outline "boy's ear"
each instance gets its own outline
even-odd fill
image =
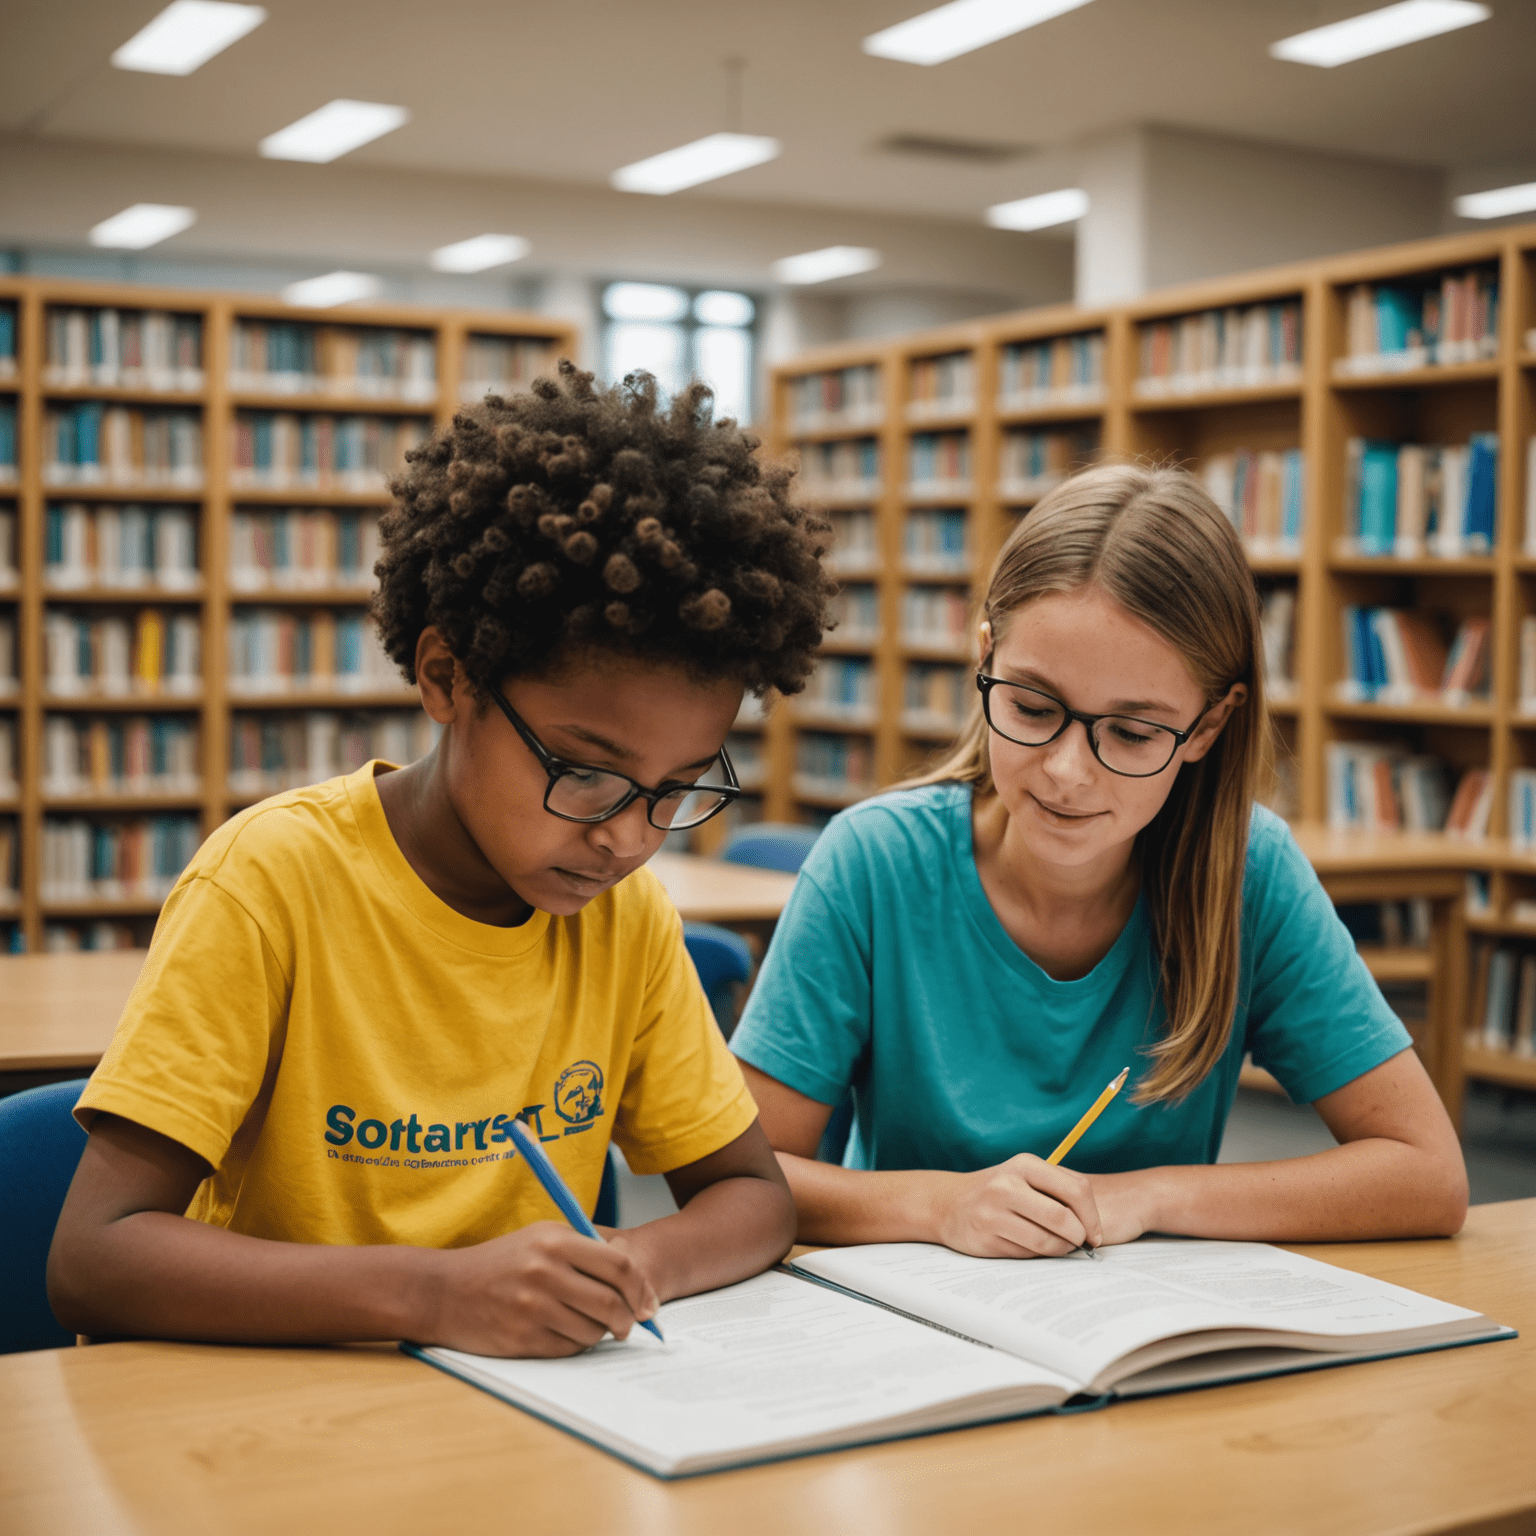
[[[449,649],[437,626],[427,626],[418,638],[415,661],[417,680],[424,711],[436,722],[443,725],[451,723],[467,699],[467,681],[458,662]]]

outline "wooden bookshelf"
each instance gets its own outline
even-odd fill
[[[44,818],[195,816],[200,837],[261,795],[234,791],[228,782],[233,716],[323,709],[350,714],[411,707],[416,690],[386,685],[363,691],[301,691],[247,696],[230,688],[225,665],[234,608],[360,611],[370,598],[367,587],[236,589],[230,578],[230,526],[235,509],[381,510],[389,504],[381,480],[368,488],[237,484],[232,458],[237,414],[251,411],[445,425],[475,382],[460,377],[470,337],[501,339],[549,362],[573,351],[576,337],[566,324],[531,314],[372,306],[317,310],[289,307],[262,297],[23,278],[0,279],[0,302],[16,314],[17,360],[9,377],[0,367],[0,406],[17,408],[17,473],[14,484],[0,480],[0,510],[16,511],[18,585],[0,591],[0,617],[16,620],[19,688],[0,698],[0,714],[16,722],[19,791],[13,801],[0,796],[0,816],[19,828],[19,900],[10,904],[0,890],[0,948],[42,949],[47,923],[104,918],[134,922],[136,935],[146,931],[160,905],[153,895],[45,895],[42,868]],[[95,612],[158,609],[197,613],[200,634],[201,686],[198,692],[52,696],[45,691],[43,621],[50,608]],[[196,511],[198,578],[190,589],[46,586],[45,553],[47,507],[64,503],[188,505]],[[45,413],[51,407],[85,402],[150,410],[171,407],[198,413],[203,470],[200,485],[47,483]],[[130,715],[193,717],[199,734],[196,790],[54,793],[44,783],[43,729],[50,715]],[[69,309],[167,312],[197,321],[202,387],[189,389],[62,378],[48,367],[49,314]],[[357,373],[355,386],[317,377],[310,388],[231,387],[236,325],[241,321],[325,328],[354,341],[389,332],[416,338],[432,361],[432,378],[396,385]]]
[[[944,580],[974,599],[1007,532],[1032,502],[999,484],[1009,430],[1083,427],[1096,431],[1100,454],[1200,465],[1222,452],[1301,450],[1304,524],[1296,547],[1252,549],[1251,564],[1261,590],[1287,586],[1296,596],[1293,686],[1270,701],[1278,753],[1291,764],[1291,790],[1275,800],[1302,833],[1309,855],[1362,874],[1478,875],[1488,881],[1489,905],[1456,930],[1456,964],[1443,966],[1458,997],[1435,1004],[1457,1036],[1470,1015],[1468,934],[1536,946],[1536,922],[1515,917],[1515,902],[1536,903],[1536,854],[1509,843],[1508,790],[1514,767],[1536,767],[1536,713],[1520,711],[1518,697],[1520,620],[1536,613],[1536,556],[1525,554],[1526,446],[1536,427],[1536,224],[1355,253],[1160,291],[1127,305],[1095,311],[1063,306],[1006,315],[883,342],[820,348],[774,369],[768,447],[787,456],[839,436],[835,419],[806,430],[794,413],[813,377],[865,366],[879,373],[882,415],[842,435],[877,435],[882,450],[878,480],[861,500],[827,500],[826,508],[868,510],[880,559],[860,578],[879,593],[879,627],[850,643],[833,634],[827,653],[863,655],[872,667],[876,718],[859,730],[872,743],[870,783],[860,792],[818,782],[815,795],[798,791],[795,770],[808,724],[794,708],[772,710],[758,729],[769,770],[757,812],[772,820],[820,822],[835,804],[892,783],[946,747],[942,733],[903,726],[905,668],[942,651],[965,669],[963,699],[969,704],[971,628],[939,650],[905,643],[900,629],[904,593],[921,580],[902,569],[908,446],[918,431],[966,432],[970,448],[970,480],[948,504],[964,511],[968,527],[966,570]],[[1456,444],[1476,430],[1499,432],[1497,539],[1492,554],[1451,559],[1366,557],[1344,551],[1347,440],[1353,435]],[[1348,603],[1413,607],[1491,618],[1494,644],[1491,695],[1459,706],[1433,699],[1402,706],[1342,699],[1341,609]],[[1393,740],[1461,767],[1487,767],[1495,780],[1490,834],[1481,842],[1434,835],[1329,834],[1325,760],[1329,742]],[[1368,372],[1346,358],[1349,295],[1356,284],[1410,281],[1477,268],[1499,276],[1497,355],[1443,364]],[[1144,332],[1208,312],[1289,305],[1300,343],[1299,361],[1272,365],[1268,376],[1215,374],[1143,383]],[[1000,363],[1008,346],[1089,333],[1104,337],[1101,397],[1023,405],[1004,398]],[[914,363],[963,351],[970,356],[970,397],[912,420],[906,402]],[[1530,1087],[1536,1080],[1536,1062],[1469,1044],[1464,1065],[1472,1076]],[[1378,967],[1387,979],[1445,982],[1420,956]],[[1436,1080],[1459,1084],[1459,1066]]]

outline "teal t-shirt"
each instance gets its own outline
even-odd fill
[[[969,786],[950,783],[882,795],[838,815],[818,842],[800,873],[731,1046],[740,1058],[806,1096],[831,1105],[852,1085],[856,1120],[845,1162],[856,1168],[974,1170],[1026,1151],[1047,1156],[1109,1080],[1129,1064],[1132,1087],[1151,1067],[1145,1050],[1163,1031],[1157,964],[1144,897],[1104,959],[1083,979],[1055,981],[1016,946],[989,905],[974,862]],[[1072,1152],[1068,1165],[1086,1173],[1215,1161],[1246,1050],[1299,1102],[1319,1099],[1409,1047],[1409,1035],[1385,1002],[1307,861],[1279,817],[1254,808],[1244,881],[1239,998],[1229,1048],[1208,1077],[1180,1104],[1136,1105],[1127,1090],[1115,1100]]]

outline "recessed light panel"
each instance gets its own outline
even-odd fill
[[[1489,6],[1468,0],[1403,0],[1399,3],[1288,37],[1270,46],[1269,53],[1274,58],[1326,68],[1334,67],[1487,20],[1491,14]]]
[[[519,236],[487,233],[441,247],[431,253],[430,264],[434,270],[457,273],[474,273],[518,261],[528,254],[530,247],[527,240]]]
[[[999,204],[988,208],[985,221],[992,227],[1012,230],[1033,231],[1072,222],[1085,216],[1090,206],[1087,192],[1077,188],[1067,188]]]
[[[1536,181],[1459,196],[1454,201],[1454,211],[1460,218],[1493,219],[1536,210]]]
[[[171,4],[111,55],[111,64],[120,69],[171,75],[188,75],[261,24],[268,14],[261,6],[229,3],[220,0],[172,0]]]
[[[410,116],[404,107],[338,98],[260,141],[259,150],[263,157],[317,163],[328,163],[402,126]]]
[[[89,233],[90,242],[97,247],[127,249],[144,249],[159,243],[191,226],[196,217],[195,211],[188,207],[139,202],[93,227]]]
[[[371,274],[340,270],[291,284],[282,290],[282,299],[293,306],[325,308],[377,298],[382,289],[381,279]]]
[[[845,246],[834,246],[783,258],[773,263],[773,275],[780,282],[791,285],[808,285],[824,282],[873,270],[881,264],[881,253],[875,249]]]
[[[998,41],[1088,4],[1090,0],[955,0],[864,38],[863,51],[869,55],[923,65],[935,65]]]
[[[627,166],[613,173],[610,184],[618,190],[656,195],[666,195],[759,165],[777,157],[781,151],[779,140],[769,137],[720,132]]]

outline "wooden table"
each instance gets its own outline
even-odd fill
[[[10,1536],[259,1536],[365,1532],[372,1536],[511,1529],[549,1536],[796,1536],[927,1536],[987,1531],[1200,1536],[1397,1536],[1452,1531],[1504,1536],[1536,1530],[1536,1199],[1475,1208],[1457,1240],[1310,1247],[1301,1251],[1475,1308],[1523,1330],[1520,1339],[1118,1405],[1100,1412],[1020,1421],[664,1484],[540,1421],[385,1348],[275,1349],[136,1343],[0,1357],[0,1527]]]
[[[685,921],[708,922],[726,925],[776,922],[796,881],[794,875],[692,856],[662,852],[653,857],[649,865],[664,885]]]

